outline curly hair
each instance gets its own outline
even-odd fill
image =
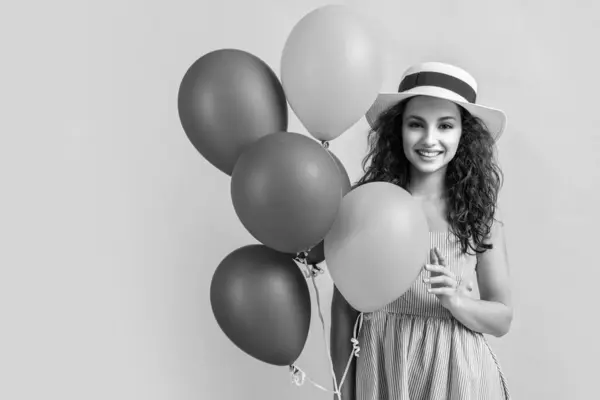
[[[493,138],[482,120],[474,116],[465,109],[459,106],[462,123],[462,133],[456,154],[448,165],[445,180],[446,187],[447,209],[446,217],[449,223],[451,232],[459,239],[463,254],[471,250],[477,253],[482,253],[492,248],[491,244],[485,243],[494,222],[498,195],[503,182],[503,174],[495,159],[495,144]],[[355,184],[354,188],[370,182],[382,181],[396,184],[409,192],[410,176],[410,165],[405,155],[401,136],[403,116],[408,100],[404,100],[381,114],[369,133],[369,150],[362,163],[364,174]]]

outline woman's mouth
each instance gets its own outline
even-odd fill
[[[420,150],[416,150],[417,154],[419,154],[421,157],[422,158],[426,160],[430,160],[435,158],[439,155],[443,153],[442,151],[438,151]]]

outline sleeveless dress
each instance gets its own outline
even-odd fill
[[[359,334],[360,354],[357,360],[356,387],[357,400],[503,400],[510,399],[506,381],[496,357],[483,334],[472,331],[456,320],[434,295],[427,292],[428,285],[422,279],[429,276],[429,271],[422,270],[421,274],[408,291],[395,301],[375,312],[363,314],[363,320]],[[459,281],[470,276],[475,277],[476,256],[461,253],[459,240],[449,232],[430,232],[430,248],[437,247],[446,259],[447,268],[454,272]]]

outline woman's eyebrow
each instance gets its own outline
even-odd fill
[[[425,119],[419,116],[415,115],[409,115],[405,118],[410,119],[414,119],[425,122]],[[457,121],[456,120],[456,118],[452,116],[445,116],[439,118],[438,121],[451,120]]]

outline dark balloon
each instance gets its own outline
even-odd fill
[[[261,243],[280,252],[293,254],[307,250],[323,240],[333,223],[341,203],[342,187],[339,170],[334,160],[321,145],[309,137],[297,133],[283,132],[269,135],[260,139],[246,149],[238,159],[231,178],[231,193],[233,205],[238,217],[247,230]]]
[[[329,151],[330,156],[333,158],[338,168],[340,173],[340,177],[342,184],[342,196],[346,195],[351,189],[351,183],[350,178],[343,164],[339,159],[333,152]]]
[[[237,49],[223,49],[208,53],[199,59],[188,69],[180,85],[178,96],[178,108],[180,120],[185,133],[195,148],[214,166],[228,175],[232,173],[236,160],[247,145],[268,134],[287,130],[288,120],[288,110],[284,91],[278,78],[268,65],[252,54]]]
[[[305,346],[309,331],[311,316],[311,303],[309,289],[304,275],[289,255],[279,253],[262,245],[249,245],[234,251],[224,258],[214,273],[210,289],[210,299],[213,312],[218,324],[227,337],[237,346],[250,356],[267,363],[280,366],[290,365],[297,360]]]
[[[324,247],[324,241],[321,241],[321,242],[311,249],[307,257],[307,264],[311,265],[318,264],[324,261],[325,260]]]
[[[342,196],[346,195],[351,189],[351,182],[348,174],[344,166],[334,153],[330,151],[329,153],[335,161],[340,173],[340,177],[342,186]],[[325,260],[324,247],[324,243],[322,240],[319,244],[312,248],[308,254],[307,261],[308,264],[319,264]]]

